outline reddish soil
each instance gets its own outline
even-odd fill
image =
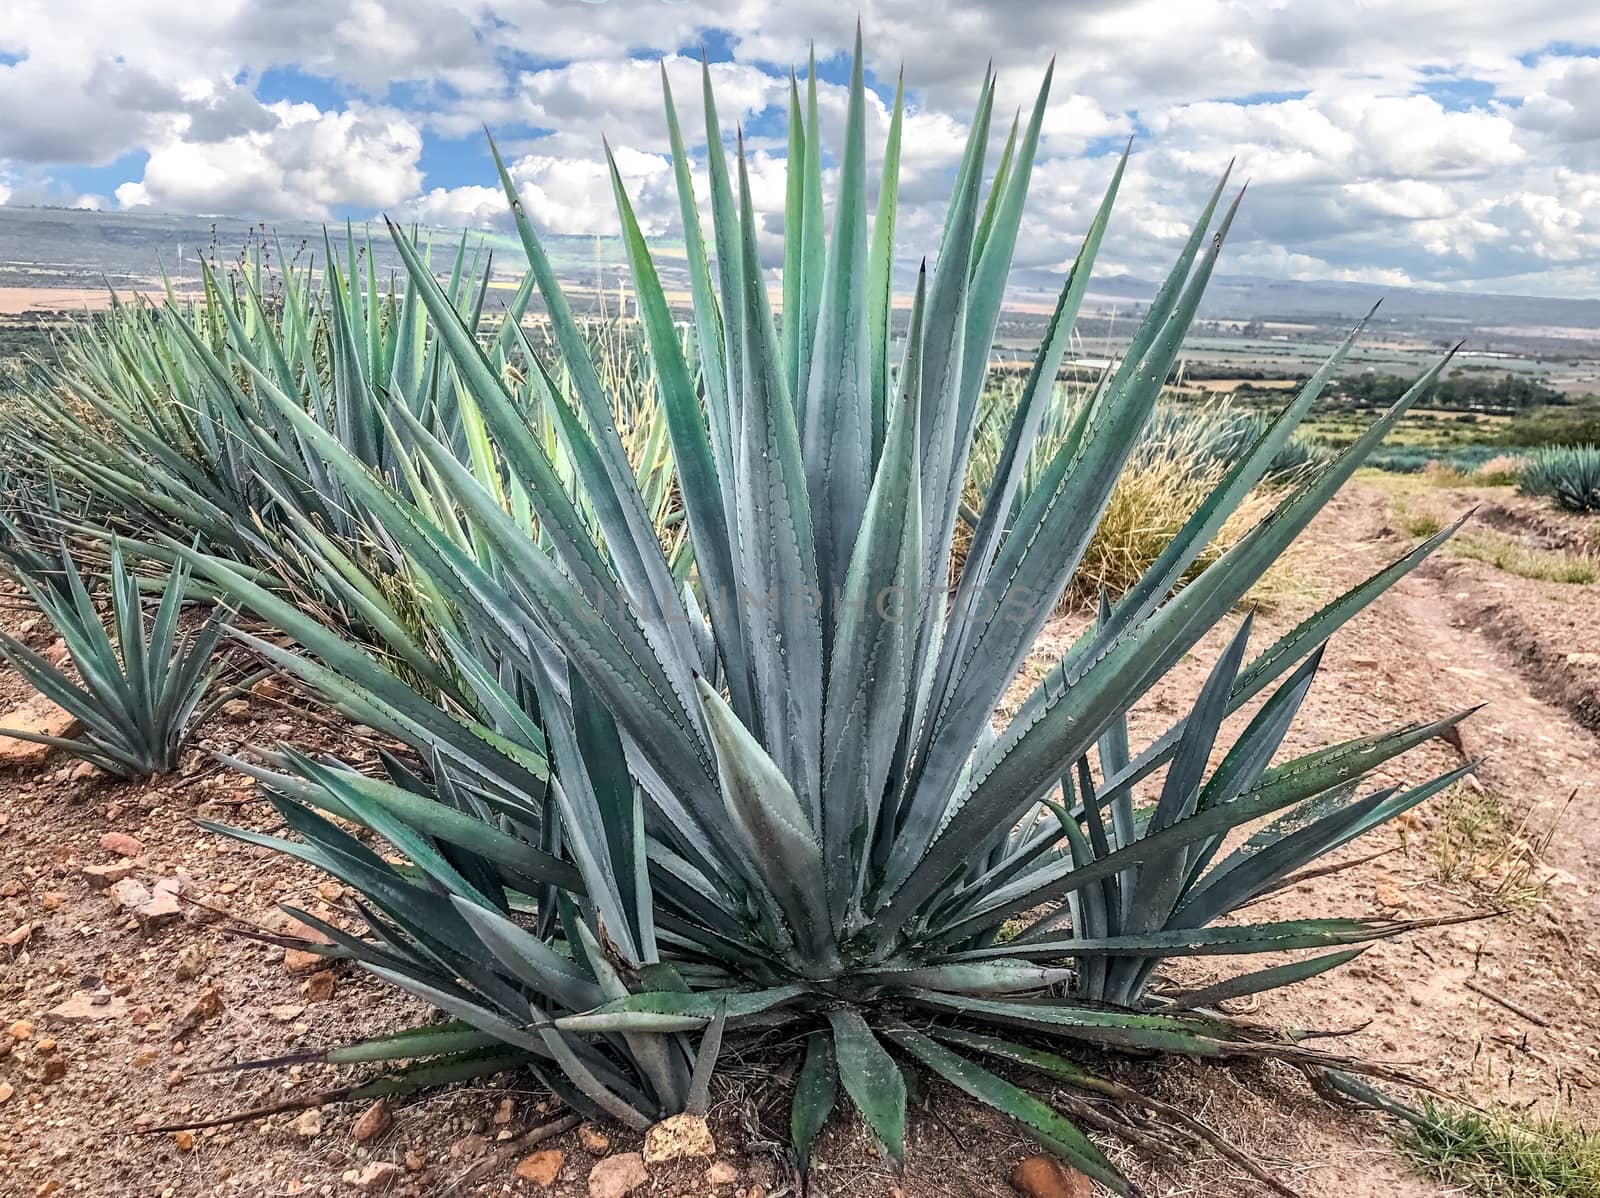
[[[272,831],[272,810],[203,752],[283,740],[364,761],[376,747],[290,703],[251,700],[248,711],[210,723],[180,775],[140,786],[73,777],[70,759],[0,772],[0,935],[28,926],[28,939],[0,955],[0,1195],[201,1195],[359,1194],[344,1175],[382,1161],[407,1169],[390,1193],[467,1196],[547,1192],[513,1175],[526,1135],[560,1113],[529,1079],[511,1077],[397,1101],[394,1127],[364,1146],[351,1135],[360,1107],[328,1106],[314,1135],[288,1115],[198,1133],[193,1147],[136,1129],[287,1100],[359,1076],[322,1067],[205,1075],[207,1067],[340,1043],[428,1018],[422,1005],[356,973],[336,970],[331,995],[285,967],[282,950],[232,935],[218,911],[266,925],[286,900],[341,918],[342,897],[294,861],[212,836],[190,821],[208,817]],[[1410,577],[1336,638],[1291,739],[1296,750],[1485,702],[1456,743],[1430,742],[1396,765],[1393,779],[1416,781],[1481,755],[1480,783],[1536,841],[1565,813],[1532,876],[1541,897],[1491,921],[1447,927],[1376,945],[1352,966],[1261,1000],[1252,1019],[1301,1027],[1358,1029],[1336,1044],[1409,1069],[1449,1093],[1595,1115],[1600,1073],[1590,1014],[1600,996],[1599,765],[1592,710],[1571,682],[1600,673],[1581,655],[1600,651],[1600,586],[1532,582],[1444,554]],[[1328,1107],[1290,1070],[1270,1066],[1202,1067],[1166,1062],[1111,1065],[1124,1079],[1206,1118],[1303,1194],[1352,1198],[1450,1193],[1416,1174],[1393,1147],[1389,1122]],[[906,1178],[891,1182],[853,1119],[837,1118],[825,1136],[814,1193],[865,1198],[1008,1194],[1010,1167],[1030,1150],[1023,1139],[942,1086],[919,1096]],[[1444,883],[1435,857],[1445,810],[1437,800],[1400,829],[1384,829],[1341,853],[1346,860],[1393,848],[1388,856],[1271,896],[1250,915],[1332,914],[1431,917],[1492,909],[1494,877]],[[786,1193],[777,1158],[763,1145],[784,1139],[787,1109],[769,1057],[732,1062],[717,1095],[712,1126],[738,1180],[713,1191],[702,1163],[653,1168],[647,1195]],[[1315,523],[1300,557],[1331,586],[1348,585],[1406,549],[1381,491],[1358,483]],[[142,841],[132,876],[148,885],[175,877],[198,903],[161,928],[143,928],[82,872],[120,859],[99,842],[113,830]],[[1208,1157],[1175,1167],[1106,1143],[1121,1165],[1152,1195],[1254,1193],[1237,1169]],[[1222,629],[1185,662],[1135,721],[1135,739],[1164,728],[1194,691],[1221,643]],[[571,1131],[544,1143],[566,1157],[554,1194],[581,1195],[596,1155]],[[48,1013],[80,991],[109,990],[111,1018],[59,1024]],[[1258,620],[1258,646],[1306,613],[1289,607]],[[18,678],[0,671],[0,711],[26,696]],[[610,1129],[611,1152],[638,1150],[638,1137]],[[31,1038],[10,1042],[3,1030],[19,1019],[36,1024]],[[1486,493],[1438,492],[1439,501],[1468,507]],[[1071,640],[1070,618],[1047,638],[1058,648]],[[1499,490],[1488,496],[1515,515],[1520,503]],[[14,608],[0,616],[14,630],[28,621]],[[36,625],[24,634],[41,647],[50,634]]]

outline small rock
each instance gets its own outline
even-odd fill
[[[389,1162],[375,1162],[360,1170],[354,1179],[355,1188],[367,1193],[380,1193],[387,1190],[405,1175],[405,1170],[399,1165]]]
[[[333,998],[337,987],[335,975],[331,970],[318,970],[302,986],[302,992],[309,1002],[327,1001]]]
[[[380,1099],[366,1109],[358,1118],[353,1128],[354,1139],[360,1143],[367,1143],[380,1137],[388,1131],[393,1124],[394,1120],[392,1109],[386,1100]]]
[[[716,1161],[708,1167],[705,1176],[705,1181],[708,1187],[719,1187],[733,1184],[738,1180],[739,1174],[737,1168],[727,1161]]]
[[[66,1058],[60,1055],[50,1055],[44,1059],[41,1080],[46,1083],[55,1082],[64,1077],[67,1071],[67,1063]]]
[[[32,937],[33,927],[31,923],[23,923],[0,939],[0,944],[10,948],[18,948]]]
[[[560,1172],[564,1163],[564,1153],[558,1149],[545,1149],[534,1153],[522,1159],[515,1168],[515,1175],[520,1179],[548,1189],[554,1183]]]
[[[21,1041],[30,1039],[35,1031],[35,1024],[27,1020],[18,1020],[9,1026],[8,1033],[14,1040]]]
[[[224,702],[221,707],[221,711],[231,719],[239,720],[247,717],[250,710],[250,704],[248,700],[241,698],[236,698]]]
[[[288,1023],[292,1022],[302,1014],[306,1008],[302,1005],[280,1005],[269,1008],[272,1018],[279,1022]]]
[[[286,692],[283,684],[277,677],[269,676],[255,683],[250,689],[252,696],[263,699],[271,699],[280,697]]]
[[[50,891],[43,894],[40,898],[40,906],[47,911],[56,911],[63,905],[67,897],[65,893],[57,891]]]
[[[59,667],[66,662],[70,654],[65,638],[59,636],[47,647],[43,651],[41,655],[53,665]]]
[[[679,1114],[658,1122],[646,1131],[643,1148],[643,1158],[646,1163],[653,1164],[686,1158],[710,1157],[716,1155],[716,1145],[705,1117],[689,1114]]]
[[[647,1183],[649,1175],[642,1157],[639,1153],[625,1153],[605,1158],[594,1165],[588,1177],[588,1187],[590,1198],[621,1198]]]
[[[1066,1165],[1053,1156],[1035,1155],[1020,1161],[1011,1175],[1011,1184],[1020,1193],[1030,1198],[1092,1198],[1093,1186],[1089,1178]]]
[[[405,1163],[407,1168],[410,1172],[417,1173],[422,1171],[425,1165],[425,1158],[417,1151],[408,1149],[405,1155]]]
[[[514,1115],[515,1103],[512,1098],[507,1097],[500,1101],[493,1119],[494,1123],[502,1126],[510,1123]]]
[[[214,985],[204,989],[180,1021],[179,1025],[180,1033],[192,1029],[209,1020],[220,1016],[225,1008],[220,989]]]
[[[158,888],[151,900],[135,908],[135,915],[147,929],[181,919],[182,908],[177,899],[175,891],[160,888],[158,883]]]
[[[0,883],[0,897],[7,898],[15,897],[23,893],[25,889],[24,884],[19,880],[12,878]]]
[[[1408,902],[1406,895],[1395,884],[1385,881],[1380,881],[1374,889],[1374,901],[1378,906],[1389,909],[1400,909],[1406,907]]]
[[[94,778],[100,774],[100,770],[93,764],[87,761],[82,761],[72,768],[68,775],[68,781],[82,781]]]
[[[331,966],[335,959],[307,950],[286,948],[284,954],[284,966],[290,973],[305,973]],[[333,943],[326,935],[297,919],[291,919],[285,924],[285,934],[315,943],[324,944]]]
[[[449,1152],[452,1159],[460,1159],[471,1160],[484,1154],[488,1147],[488,1140],[482,1135],[474,1133],[462,1137],[450,1145]]]
[[[108,995],[105,1002],[97,1001],[97,995],[81,991],[46,1013],[46,1021],[56,1024],[75,1024],[121,1018],[127,1013],[128,1006],[126,998]]]
[[[135,910],[152,901],[153,895],[143,884],[130,877],[125,877],[114,885],[111,890],[112,896],[119,905],[128,910]]]
[[[610,1140],[608,1136],[591,1125],[586,1123],[579,1127],[579,1138],[585,1150],[593,1155],[600,1156],[609,1151],[610,1145]]]
[[[0,1082],[0,1105],[2,1105],[10,1099],[14,1092],[14,1088],[12,1084],[8,1082]]]
[[[174,976],[181,981],[192,981],[204,972],[205,954],[197,944],[184,945],[177,955],[174,966]]]
[[[333,881],[323,881],[317,885],[316,890],[320,898],[327,902],[335,902],[342,898],[344,893],[344,888],[340,883]]]
[[[1566,659],[1569,664],[1584,666],[1600,666],[1600,653],[1592,652],[1574,652],[1567,655]]]
[[[59,1046],[58,1041],[52,1037],[43,1037],[36,1043],[35,1050],[37,1053],[46,1055],[55,1052]]]
[[[320,1108],[313,1107],[304,1111],[288,1125],[292,1133],[303,1138],[310,1139],[319,1136],[323,1129],[323,1114]]]
[[[108,865],[87,865],[81,870],[92,886],[102,889],[129,878],[134,871],[134,865],[126,860]]]
[[[132,836],[121,832],[113,831],[104,834],[100,840],[100,848],[124,857],[132,858],[140,856],[144,850],[143,842]]]
[[[34,699],[0,716],[0,728],[56,737],[71,737],[81,726],[81,722],[65,710],[41,696]],[[40,761],[52,750],[49,745],[0,735],[0,764],[22,764]]]
[[[177,1148],[181,1151],[188,1152],[193,1150],[196,1145],[196,1138],[193,1132],[188,1130],[180,1130],[174,1133],[174,1141]]]

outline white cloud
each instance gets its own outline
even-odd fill
[[[1088,0],[1070,5],[948,5],[919,0],[821,0],[803,7],[771,0],[702,0],[694,5],[636,0],[207,0],[9,0],[0,38],[0,170],[9,202],[95,200],[56,179],[65,167],[102,166],[135,151],[150,155],[141,177],[86,184],[88,191],[115,190],[119,203],[270,216],[315,216],[351,206],[448,224],[504,222],[491,168],[430,173],[426,138],[472,136],[484,122],[495,128],[540,227],[559,232],[614,232],[615,217],[600,137],[615,147],[641,220],[652,233],[675,229],[677,205],[667,161],[656,56],[664,56],[692,154],[702,156],[698,45],[731,46],[734,62],[712,64],[725,133],[746,125],[769,253],[781,213],[787,64],[847,51],[864,16],[869,69],[889,84],[903,63],[910,88],[902,176],[901,244],[910,255],[933,249],[985,59],[997,68],[996,147],[1018,108],[1025,117],[1050,54],[1060,53],[1019,262],[1054,267],[1070,259],[1112,167],[1103,146],[1133,133],[1135,151],[1106,255],[1106,266],[1150,275],[1171,252],[1227,159],[1252,183],[1223,270],[1438,281],[1537,280],[1543,271],[1550,289],[1593,289],[1595,180],[1600,174],[1600,56],[1550,47],[1600,45],[1600,10],[1568,0],[1368,0],[1358,7],[1315,0]],[[314,103],[268,103],[263,77],[287,69],[315,79]],[[836,146],[844,111],[844,89],[824,83],[819,94],[823,133]],[[885,104],[873,95],[867,113],[875,155],[888,125]]]
[[[342,203],[378,208],[396,205],[414,195],[422,182],[417,163],[423,141],[416,126],[400,115],[374,110],[320,111],[314,104],[282,101],[265,107],[276,119],[275,125],[208,142],[187,141],[179,129],[153,147],[142,178],[117,187],[117,201],[126,208],[148,205],[171,211],[304,218],[328,217]]]

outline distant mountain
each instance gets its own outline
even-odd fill
[[[1537,329],[1552,328],[1593,329],[1600,338],[1600,299],[1577,299],[1500,294],[1438,288],[1408,288],[1366,283],[1275,279],[1263,277],[1217,275],[1209,285],[1199,313],[1202,319],[1288,320],[1357,319],[1381,299],[1383,315],[1389,319]],[[1123,276],[1096,279],[1090,288],[1089,300],[1146,302],[1155,294],[1157,282]],[[1050,296],[1061,282],[1038,272],[1027,272],[1013,280],[1013,291],[1023,287]]]
[[[275,237],[284,254],[324,257],[322,224],[314,222],[281,222],[270,228],[238,218],[210,218],[146,212],[109,212],[0,206],[0,287],[96,287],[102,275],[121,288],[157,278],[162,266],[176,279],[196,280],[202,256],[226,262],[237,257],[242,247]],[[1600,299],[1568,299],[1492,294],[1458,290],[1386,287],[1374,284],[1288,280],[1245,276],[1218,276],[1210,285],[1200,316],[1210,320],[1349,322],[1381,298],[1387,320],[1441,326],[1457,323],[1475,328],[1593,330],[1600,340]],[[614,288],[626,280],[626,261],[619,242],[611,238],[550,236],[544,240],[558,269],[581,293],[599,282]],[[1146,303],[1155,292],[1156,283],[1123,275],[1096,278],[1087,301],[1094,307]],[[1020,271],[1012,280],[1012,297],[1031,306],[1052,304],[1061,279],[1039,270]],[[522,254],[514,239],[502,232],[471,233],[470,248],[482,242],[509,274],[517,272]],[[380,273],[401,269],[382,223],[354,225],[360,245],[370,236]],[[460,230],[432,230],[434,263],[447,270],[459,244]],[[686,287],[681,255],[667,254],[657,262],[668,290]],[[343,226],[329,227],[337,253],[343,255]]]

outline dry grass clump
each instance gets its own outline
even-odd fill
[[[1522,455],[1502,454],[1487,460],[1476,470],[1474,480],[1478,485],[1495,486],[1507,486],[1517,484],[1528,462]]]
[[[1533,906],[1545,897],[1546,886],[1540,876],[1541,859],[1558,825],[1554,823],[1542,836],[1532,830],[1529,816],[1514,822],[1501,797],[1483,787],[1462,783],[1448,791],[1435,814],[1429,849],[1442,882],[1470,884],[1483,892],[1488,899],[1500,908]]]
[[[1163,459],[1152,455],[1152,459],[1124,474],[1115,489],[1066,596],[1066,602],[1093,602],[1102,589],[1114,597],[1128,591],[1139,579],[1226,473],[1226,462],[1199,467],[1188,458]],[[1268,512],[1274,502],[1270,492],[1259,490],[1249,496],[1195,561],[1187,577],[1198,573],[1218,558]]]

